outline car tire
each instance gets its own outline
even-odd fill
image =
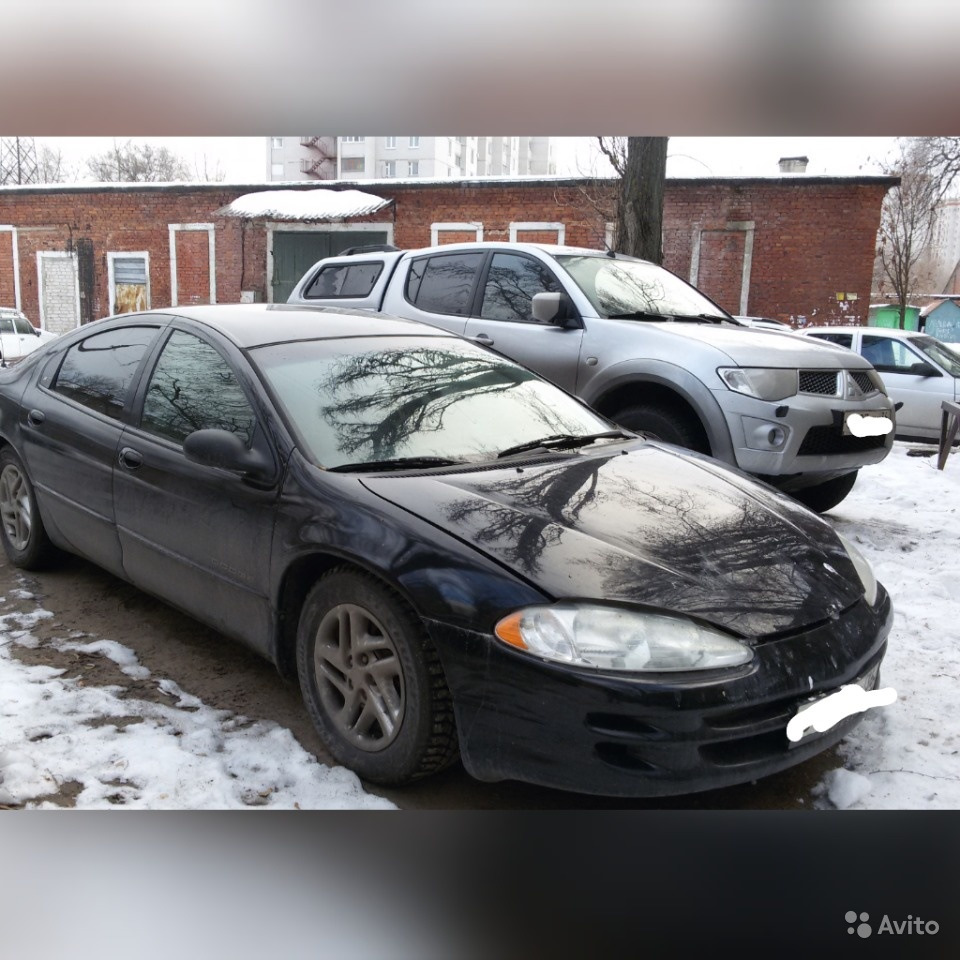
[[[611,419],[630,430],[646,435],[649,439],[656,439],[703,453],[709,453],[709,445],[702,427],[692,416],[669,406],[658,404],[638,404],[623,408],[610,415]]]
[[[48,538],[41,519],[34,490],[23,463],[9,446],[0,450],[0,539],[7,557],[14,566],[28,570],[40,569],[46,565],[53,555],[54,549]]]
[[[297,666],[303,699],[320,737],[330,754],[365,780],[384,785],[401,785],[442,770],[457,758],[458,748],[452,701],[438,655],[419,618],[399,596],[369,574],[341,566],[322,577],[307,596],[301,612],[297,640]]]
[[[858,471],[854,471],[813,486],[791,491],[791,495],[797,500],[809,508],[819,513],[823,513],[833,508],[843,501],[853,488],[858,475]]]

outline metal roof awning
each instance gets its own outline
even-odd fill
[[[354,189],[340,190],[325,188],[295,190],[291,189],[267,190],[245,194],[217,210],[215,215],[248,219],[261,219],[291,221],[331,221],[371,215],[394,202]]]

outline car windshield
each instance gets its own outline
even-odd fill
[[[330,469],[409,461],[413,467],[493,459],[499,452],[544,438],[585,436],[609,430],[611,425],[558,388],[508,360],[463,340],[432,337],[364,337],[276,344],[253,349],[251,355],[278,399],[305,452],[315,463]]]
[[[954,377],[960,377],[960,355],[933,337],[916,337],[911,339],[911,343]]]
[[[699,319],[735,323],[714,304],[693,287],[662,267],[647,262],[612,258],[607,256],[560,255],[555,258],[563,265],[597,311],[599,316],[638,320],[666,318]]]

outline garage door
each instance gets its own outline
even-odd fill
[[[343,250],[353,246],[372,244],[384,244],[388,242],[387,231],[347,231],[283,232],[278,231],[273,233],[273,275],[271,279],[272,302],[286,302],[295,285],[307,270],[319,259],[340,254]]]

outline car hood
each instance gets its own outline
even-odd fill
[[[776,367],[806,369],[871,369],[871,364],[857,353],[834,344],[801,337],[793,333],[721,325],[674,322],[660,325],[660,329],[668,331],[672,335],[710,345],[726,354],[735,366]]]
[[[619,444],[550,462],[529,461],[469,472],[363,477],[364,486],[379,496],[443,529],[505,566],[552,598],[607,599],[687,613],[748,638],[795,631],[832,617],[858,600],[862,591],[856,571],[829,524],[785,496],[713,461],[650,441],[625,450]]]

